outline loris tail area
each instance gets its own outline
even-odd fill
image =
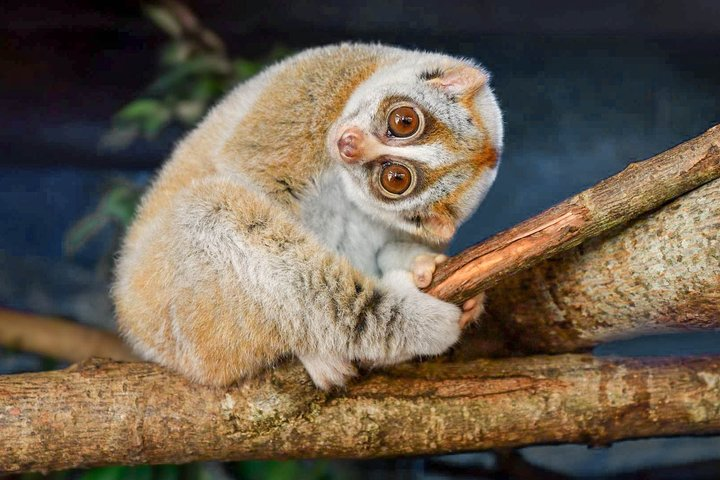
[[[341,386],[356,373],[356,365],[389,365],[415,357],[441,354],[458,340],[463,326],[481,314],[482,295],[459,307],[423,293],[419,288],[429,284],[436,266],[459,225],[473,213],[495,179],[502,143],[502,115],[489,84],[489,73],[474,62],[445,55],[378,45],[344,44],[305,51],[270,67],[232,90],[177,147],[148,190],[123,244],[112,292],[121,333],[140,355],[205,384],[224,385],[249,376],[291,354],[300,359],[318,388]]]

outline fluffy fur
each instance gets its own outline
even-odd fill
[[[395,363],[417,356],[440,354],[458,340],[463,322],[480,311],[478,301],[462,310],[421,292],[415,285],[428,283],[438,257],[459,224],[475,210],[495,177],[502,140],[502,119],[485,70],[466,59],[376,45],[345,44],[309,50],[275,65],[234,89],[177,148],[154,181],[124,242],[113,290],[119,325],[124,336],[143,357],[165,365],[203,383],[224,385],[252,374],[289,354],[298,356],[319,388],[341,385],[355,372],[353,362],[380,365]],[[414,192],[398,198],[386,198],[377,193],[377,170],[385,158],[403,158],[417,170],[418,183]],[[425,129],[417,139],[403,140],[386,135],[388,106],[399,101],[410,104],[424,113]],[[350,161],[339,152],[338,139],[352,127],[364,138],[356,160]]]

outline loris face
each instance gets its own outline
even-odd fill
[[[330,156],[341,165],[343,183],[348,194],[359,207],[394,227],[438,243],[445,243],[451,239],[460,223],[469,217],[483,199],[495,177],[502,141],[502,119],[496,100],[489,87],[487,73],[474,65],[449,57],[424,53],[381,68],[353,93],[341,116],[330,129],[326,143]]]

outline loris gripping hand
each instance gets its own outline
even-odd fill
[[[432,282],[432,278],[437,266],[441,263],[447,260],[447,256],[443,254],[431,253],[424,253],[416,256],[413,260],[411,268],[415,284],[420,288],[427,288]],[[485,293],[481,293],[475,297],[467,300],[462,305],[462,315],[460,319],[460,325],[463,327],[477,320],[484,310]]]
[[[387,365],[419,356],[440,354],[458,340],[462,325],[477,317],[483,304],[477,299],[464,304],[462,309],[421,292],[418,287],[431,279],[440,248],[451,239],[458,225],[474,211],[494,179],[502,136],[501,116],[484,70],[470,62],[447,56],[374,45],[341,45],[306,51],[274,66],[234,90],[181,142],[145,197],[123,245],[113,292],[121,332],[140,354],[206,384],[223,385],[247,377],[289,355],[298,356],[318,388],[342,385],[355,373],[354,363]]]

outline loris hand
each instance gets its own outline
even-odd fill
[[[448,257],[442,254],[434,254],[422,254],[415,257],[411,266],[411,270],[415,284],[419,288],[426,288],[431,284],[434,273],[438,265],[446,261]],[[485,294],[484,292],[464,302],[462,306],[462,314],[460,320],[460,325],[462,329],[469,324],[477,320],[484,311]]]

